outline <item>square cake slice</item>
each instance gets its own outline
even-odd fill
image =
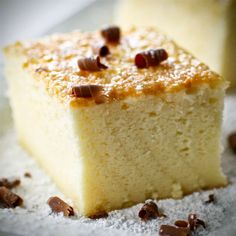
[[[220,163],[221,147],[220,143],[223,103],[227,83],[217,74],[213,72],[205,65],[179,47],[167,37],[151,28],[131,28],[122,32],[119,39],[119,28],[113,27],[104,32],[77,32],[46,37],[36,41],[20,42],[5,48],[6,66],[6,76],[9,83],[9,92],[14,121],[20,143],[38,162],[52,178],[65,195],[71,198],[81,213],[87,216],[125,207],[152,198],[178,198],[198,190],[225,186],[227,181],[221,170]],[[163,61],[157,64],[155,60],[161,55]],[[97,57],[97,52],[103,57]]]

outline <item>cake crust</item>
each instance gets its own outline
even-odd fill
[[[170,39],[152,28],[141,28],[137,29],[133,27],[123,32],[121,38],[120,43],[116,45],[108,45],[111,52],[107,57],[100,59],[104,64],[108,65],[108,69],[96,72],[90,72],[79,70],[77,63],[78,59],[94,55],[93,50],[93,45],[104,42],[99,31],[91,32],[86,32],[76,31],[71,33],[49,36],[36,41],[17,42],[13,45],[6,47],[4,51],[6,55],[23,55],[25,59],[22,63],[22,68],[31,73],[33,78],[44,82],[45,88],[50,96],[55,96],[62,102],[75,106],[87,106],[96,104],[93,99],[83,98],[76,98],[72,96],[71,91],[72,86],[96,84],[103,85],[105,89],[105,94],[110,96],[109,102],[143,95],[158,95],[166,92],[171,93],[179,91],[183,89],[189,90],[202,84],[209,84],[212,88],[227,83],[219,75],[212,71],[205,65],[184,50],[180,48]],[[168,52],[169,58],[158,66],[145,69],[138,69],[134,63],[134,57],[138,52],[155,48],[163,48]]]

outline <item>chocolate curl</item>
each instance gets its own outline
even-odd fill
[[[189,235],[189,231],[184,228],[172,226],[170,225],[161,225],[159,232],[159,235],[162,236],[187,236]]]
[[[116,26],[111,26],[109,27],[103,28],[101,31],[102,38],[103,37],[106,41],[107,43],[111,43],[115,44],[119,43],[120,39],[120,28]]]
[[[70,206],[65,202],[59,198],[57,197],[51,197],[47,202],[50,207],[51,208],[53,212],[58,213],[62,212],[64,216],[68,217],[69,216],[73,216],[75,215],[74,212],[73,208]]]
[[[231,133],[228,137],[228,144],[231,150],[236,154],[236,132]]]
[[[199,226],[203,226],[201,227],[206,228],[206,225],[204,221],[196,217],[198,216],[195,214],[189,214],[188,219],[189,224],[190,226],[190,230],[193,231]]]
[[[76,97],[87,98],[95,97],[99,96],[103,92],[104,88],[103,86],[94,84],[86,85],[80,85],[72,87],[72,95]]]
[[[4,207],[5,208],[14,208],[23,204],[23,199],[19,196],[11,191],[7,188],[3,186],[1,187],[0,188],[0,206]]]
[[[72,96],[79,98],[93,98],[96,104],[100,104],[105,103],[109,101],[109,96],[105,95],[104,91],[104,87],[102,85],[98,85],[94,84],[96,85],[81,85],[73,86],[72,89]]]
[[[164,50],[166,49],[155,49],[157,50],[152,49],[150,50],[141,52],[137,54],[136,53],[135,60],[135,64],[138,68],[142,69],[143,68],[147,68],[151,66],[158,66],[160,63],[168,58],[168,53]]]
[[[211,203],[215,203],[216,202],[215,195],[213,194],[211,194],[208,196],[208,200],[204,202],[207,204]]]
[[[152,201],[145,203],[139,212],[139,216],[142,220],[146,221],[147,220],[153,219],[159,217],[165,217],[165,215],[160,213],[157,205]]]
[[[93,52],[101,57],[104,57],[108,55],[109,53],[110,55],[110,51],[107,45],[103,44],[97,44],[99,43],[95,44],[92,46],[92,48]]]
[[[189,227],[189,223],[187,221],[183,220],[178,220],[176,221],[175,222],[175,226],[183,228],[185,228]]]
[[[21,183],[19,179],[15,178],[7,178],[9,179],[5,178],[1,178],[3,179],[0,179],[0,187],[4,186],[5,187],[9,189],[11,189],[20,185],[20,183]]]
[[[100,62],[100,57],[98,56],[94,57],[90,57],[81,59],[79,59],[77,63],[78,63],[78,67],[81,69],[79,70],[94,72],[103,70],[108,68],[108,67]]]

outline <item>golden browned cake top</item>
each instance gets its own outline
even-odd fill
[[[79,98],[73,95],[71,90],[72,86],[98,84],[104,86],[104,94],[110,98],[106,101],[113,101],[119,99],[124,99],[131,96],[136,97],[144,94],[157,95],[167,92],[175,92],[184,89],[190,89],[198,86],[204,83],[214,87],[224,83],[223,79],[198,60],[179,47],[167,37],[151,28],[132,28],[127,31],[121,31],[120,43],[116,44],[107,44],[111,53],[105,57],[101,57],[101,63],[106,65],[109,68],[96,72],[85,71],[78,68],[78,59],[89,57],[95,55],[93,49],[95,45],[104,43],[104,39],[101,35],[100,31],[92,32],[82,32],[78,31],[66,34],[54,35],[35,41],[29,42],[19,42],[5,49],[6,54],[12,53],[16,54],[25,55],[25,60],[22,66],[25,70],[30,71],[35,79],[44,81],[46,89],[50,95],[58,97],[61,101],[81,105],[95,104],[93,98]],[[134,62],[135,55],[139,52],[159,48],[164,48],[167,52],[169,57],[159,65],[142,69],[137,68]]]

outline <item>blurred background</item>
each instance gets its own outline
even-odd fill
[[[0,49],[6,45],[22,39],[35,38],[45,34],[57,32],[64,32],[79,28],[84,29],[92,29],[99,25],[106,23],[110,23],[112,17],[110,13],[114,6],[115,0],[39,0],[0,0],[0,43]],[[0,54],[0,61],[2,61],[2,51]],[[92,8],[88,7],[92,4]]]
[[[2,46],[17,40],[34,37],[44,33],[46,31],[51,29],[52,27],[66,19],[88,5],[95,0],[67,0],[69,1],[61,0],[42,0],[38,1],[34,0],[0,0],[0,14],[1,30],[0,45]]]

